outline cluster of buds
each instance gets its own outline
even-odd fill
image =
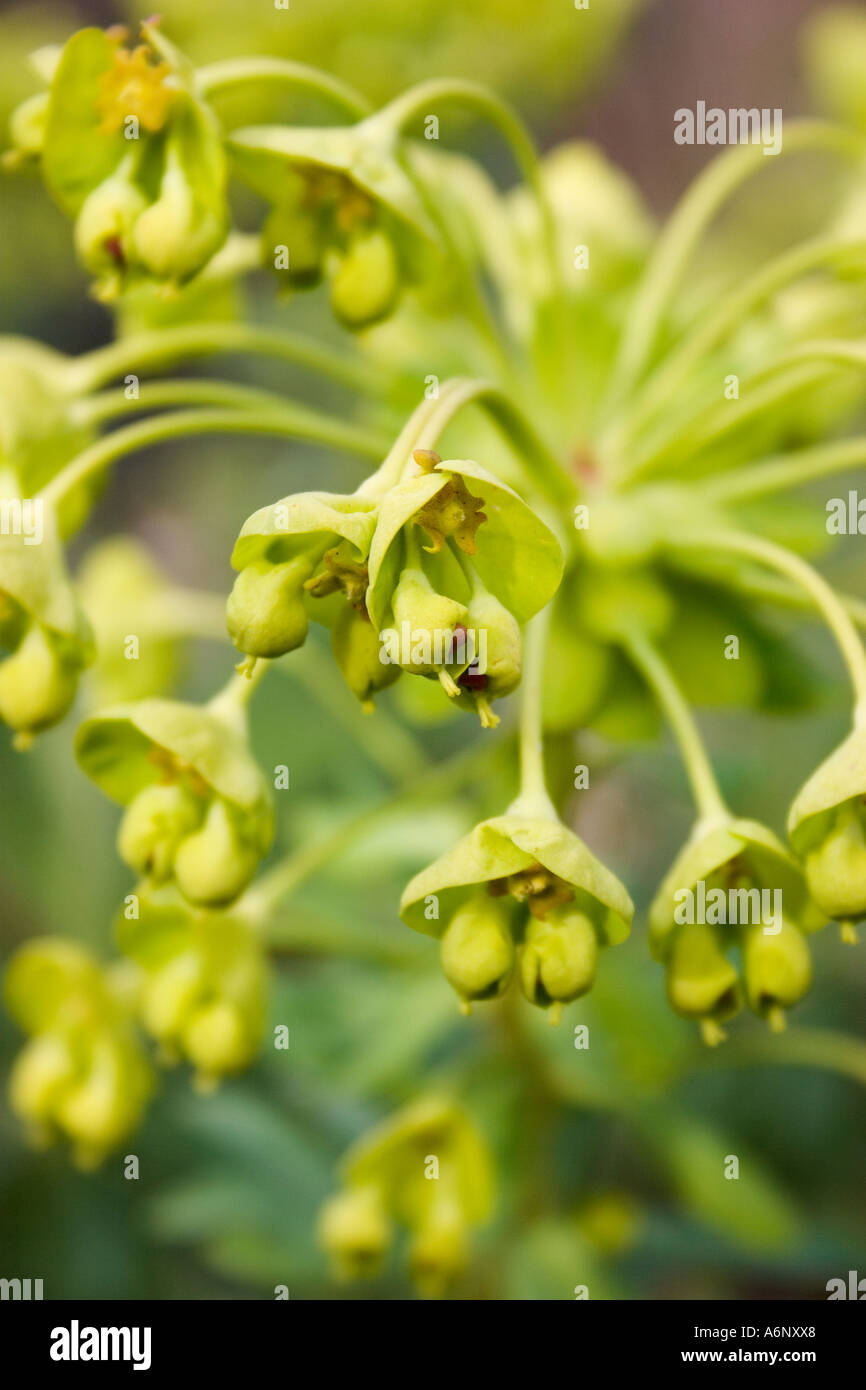
[[[137,917],[120,917],[117,934],[121,950],[138,965],[143,975],[137,1003],[142,1024],[159,1045],[161,1060],[169,1065],[185,1059],[194,1067],[197,1090],[211,1091],[222,1078],[249,1067],[259,1048],[264,1028],[267,990],[267,970],[260,936],[241,914],[193,910],[170,884],[141,895]]]
[[[38,1146],[63,1138],[70,1142],[75,1159],[82,1167],[93,1167],[138,1124],[152,1089],[152,1072],[136,1038],[133,1023],[135,981],[129,979],[127,968],[105,969],[81,947],[62,939],[44,938],[22,947],[10,962],[4,980],[4,999],[10,1014],[30,1038],[13,1065],[9,1083],[10,1104]]]
[[[118,849],[125,862],[151,885],[173,883],[189,904],[219,907],[234,901],[248,884],[273,837],[273,808],[265,780],[247,745],[244,712],[225,691],[203,707],[155,697],[108,709],[83,721],[76,738],[76,753],[81,767],[106,794],[126,808],[118,833]]]
[[[856,939],[852,921],[866,916],[866,733],[860,724],[812,775],[793,802],[788,821],[789,836],[794,849],[803,861],[806,877],[812,897],[827,916],[842,921],[846,937]]]
[[[55,513],[38,500],[25,504],[20,497],[9,495],[13,488],[0,485],[3,508],[18,508],[17,515],[23,517],[26,504],[31,507],[39,528],[3,526],[0,536],[0,718],[15,732],[17,747],[27,747],[35,734],[57,723],[66,714],[74,698],[81,669],[91,661],[93,653],[90,631],[65,572]]]
[[[382,1269],[397,1222],[410,1231],[409,1261],[411,1276],[421,1292],[428,1297],[442,1297],[466,1269],[470,1231],[486,1219],[493,1200],[493,1172],[487,1146],[464,1112],[450,1101],[431,1097],[415,1102],[354,1144],[341,1163],[342,1190],[327,1202],[319,1217],[320,1240],[332,1258],[338,1275],[346,1280],[374,1276]]]
[[[352,496],[321,493],[295,494],[253,514],[243,526],[231,562],[240,571],[228,603],[227,622],[232,641],[250,658],[280,656],[304,643],[310,616],[329,627],[336,661],[351,689],[365,705],[404,672],[438,682],[455,706],[476,710],[486,728],[498,723],[490,703],[514,690],[521,678],[521,626],[549,600],[559,581],[563,561],[556,538],[515,492],[471,460],[442,461],[435,452],[415,450],[412,475],[382,490],[373,476]]]
[[[394,153],[388,132],[372,119],[347,128],[255,127],[234,132],[227,142],[237,173],[271,205],[261,232],[263,262],[275,270],[289,289],[307,289],[327,279],[332,309],[339,322],[357,332],[387,317],[395,308],[404,287],[416,278],[417,263],[437,239],[418,195]]]
[[[591,852],[583,842],[556,819],[522,812],[516,804],[505,815],[481,822],[454,847],[412,879],[401,898],[401,916],[409,926],[440,939],[443,970],[468,1012],[472,1002],[496,998],[506,992],[516,970],[525,997],[538,1007],[551,1009],[551,1021],[558,1022],[563,1006],[586,993],[593,985],[600,946],[621,943],[628,935],[634,907],[623,885]]]
[[[785,1013],[807,993],[812,981],[812,963],[806,936],[824,925],[826,916],[812,899],[800,865],[768,829],[756,822],[732,818],[712,826],[698,826],[661,885],[650,910],[650,941],[654,954],[665,966],[668,998],[676,1013],[699,1022],[704,1040],[712,1046],[724,1038],[723,1024],[737,1014],[745,1003],[777,1031],[785,1026]]]
[[[152,24],[144,24],[141,44],[131,49],[125,46],[126,30],[80,29],[42,68],[50,83],[48,91],[29,101],[12,122],[12,135],[21,154],[38,163],[50,194],[75,222],[74,242],[82,264],[94,275],[98,295],[109,299],[133,281],[151,280],[167,284],[181,284],[199,272],[225,240],[229,226],[226,196],[226,164],[221,130],[213,113],[196,92],[193,68]]]

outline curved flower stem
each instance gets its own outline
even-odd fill
[[[350,388],[381,396],[382,378],[368,366],[300,335],[241,323],[228,322],[192,324],[135,334],[85,354],[67,365],[67,382],[70,393],[84,395],[123,375],[168,367],[187,359],[219,353],[247,353],[271,358],[307,368]]]
[[[696,248],[723,204],[758,170],[769,168],[761,144],[735,146],[712,162],[693,183],[673,213],[659,239],[641,284],[613,373],[606,407],[609,414],[619,407],[642,374],[656,346],[664,316]],[[860,159],[864,152],[863,138],[842,127],[815,121],[790,123],[785,129],[784,154],[816,149]]]
[[[283,407],[280,413],[254,414],[248,411],[192,410],[160,415],[119,429],[87,448],[61,470],[38,494],[45,501],[55,505],[73,488],[85,479],[96,474],[121,457],[142,448],[191,436],[210,434],[230,434],[267,435],[308,440],[374,458],[381,457],[381,441],[359,428],[344,425],[301,407]]]
[[[550,291],[554,292],[559,280],[554,219],[541,176],[537,152],[532,138],[524,124],[511,107],[482,85],[459,79],[435,79],[421,83],[405,92],[379,111],[372,120],[401,133],[413,119],[426,115],[435,104],[441,102],[456,102],[477,111],[495,126],[509,145],[522,176],[537,202],[550,274]]]
[[[697,549],[704,552],[725,551],[744,556],[781,573],[809,594],[834,636],[851,680],[855,697],[855,715],[866,713],[866,652],[854,624],[834,590],[814,568],[784,547],[763,538],[747,533],[732,531],[714,531],[705,533],[696,532],[671,544],[672,549]]]
[[[669,470],[672,461],[691,460],[697,452],[717,443],[726,434],[737,430],[747,421],[775,407],[779,402],[797,394],[838,366],[866,369],[866,344],[827,340],[806,344],[782,356],[765,368],[740,381],[738,401],[719,401],[717,391],[710,406],[702,405],[690,415],[651,437],[645,450],[633,454],[629,475],[631,481],[656,471]]]
[[[667,666],[653,645],[640,632],[634,631],[622,639],[628,654],[652,690],[669,724],[682,756],[700,820],[713,821],[729,818],[730,814],[722,796],[715,774],[692,712]]]
[[[821,620],[822,615],[816,612],[814,603],[808,594],[795,585],[770,575],[759,577],[755,574],[737,572],[731,575],[719,575],[720,582],[728,586],[786,609],[808,614],[817,620]],[[866,601],[854,595],[835,591],[837,598],[855,625],[862,630],[866,630]]]
[[[711,1066],[773,1064],[801,1066],[830,1070],[866,1086],[866,1044],[862,1039],[831,1030],[801,1029],[778,1035],[755,1033],[732,1039],[724,1049],[718,1049],[701,1057],[702,1064]]]
[[[258,410],[270,415],[292,407],[290,403],[276,393],[219,379],[187,379],[171,380],[158,379],[144,384],[137,396],[129,398],[124,387],[96,394],[74,402],[70,412],[74,421],[86,426],[100,424],[128,414],[178,406],[209,405]]]
[[[511,399],[494,382],[456,377],[448,379],[440,388],[438,398],[422,401],[409,420],[380,468],[358,491],[364,495],[377,496],[399,481],[412,462],[412,453],[416,448],[434,449],[447,426],[466,405],[475,404],[485,409],[523,461],[534,463],[535,472],[527,468],[527,477],[546,491],[551,499],[559,504],[570,503],[574,495],[574,486],[554,455]]]
[[[631,438],[673,398],[691,368],[743,321],[751,311],[787,284],[809,271],[829,265],[856,252],[866,252],[866,240],[819,239],[801,245],[771,261],[737,290],[726,296],[715,310],[709,313],[677,344],[647,381],[634,408],[612,438],[615,456],[621,456]],[[627,466],[621,473],[621,479],[630,480],[634,471]]]
[[[717,502],[736,502],[798,486],[818,478],[861,466],[866,462],[866,436],[862,435],[769,458],[744,467],[731,474],[708,480],[698,485],[703,496]]]
[[[311,91],[332,101],[352,118],[360,118],[368,114],[371,108],[369,102],[357,91],[339,79],[310,65],[273,56],[254,55],[212,63],[197,69],[194,84],[201,95],[210,98],[241,85],[252,83],[272,82],[303,90]]]
[[[524,631],[523,673],[521,683],[519,736],[520,758],[520,788],[518,796],[509,807],[509,813],[519,814],[546,819],[558,820],[558,815],[548,792],[544,768],[543,707],[545,655],[550,616],[550,604],[527,624]]]

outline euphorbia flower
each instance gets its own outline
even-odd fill
[[[196,92],[192,67],[151,23],[142,26],[143,42],[133,50],[123,47],[124,31],[80,30],[66,43],[51,77],[40,152],[40,167],[50,194],[75,221],[75,245],[82,263],[95,275],[99,294],[109,298],[138,278],[179,284],[197,273],[224,242],[228,229],[225,159],[220,128],[213,113]]]
[[[30,1038],[13,1066],[9,1082],[9,1101],[37,1144],[52,1143],[58,1136],[70,1140],[77,1163],[86,1168],[95,1166],[138,1125],[153,1086],[152,1072],[133,1031],[130,990],[123,974],[104,969],[84,948],[59,938],[45,938],[23,946],[9,963],[4,980],[4,998],[10,1014]]]
[[[556,1021],[563,1005],[586,991],[592,984],[597,947],[621,942],[628,936],[634,905],[620,882],[591,852],[581,840],[557,820],[535,814],[524,814],[517,804],[504,815],[483,822],[409,883],[401,899],[401,916],[409,926],[442,940],[443,969],[462,999],[466,1012],[472,1000],[494,997],[507,989],[517,947],[521,982],[530,1001],[544,1007],[553,1006],[552,1018]]]
[[[32,516],[40,534],[28,535],[27,528],[0,532],[0,718],[15,731],[18,746],[27,747],[36,733],[58,722],[66,714],[74,698],[81,669],[92,660],[93,650],[89,626],[78,604],[66,572],[57,531],[57,518],[52,508],[37,499]],[[6,505],[25,505],[15,493],[11,476],[0,482],[0,492]]]
[[[712,1045],[725,1038],[720,1025],[732,1017],[742,1005],[741,974],[731,957],[735,947],[742,947],[745,996],[752,1010],[768,1017],[774,1028],[784,1026],[783,1009],[791,1006],[809,986],[808,970],[796,968],[804,987],[798,992],[791,984],[794,956],[809,958],[804,935],[823,926],[826,917],[812,899],[799,865],[775,836],[760,823],[730,816],[698,824],[661,884],[650,909],[650,945],[656,957],[666,965],[668,995],[673,1008],[684,1016],[700,1021],[704,1040]],[[736,921],[731,922],[727,906],[721,921],[708,909],[702,921],[695,912],[684,910],[686,900],[702,883],[705,904],[713,892],[725,894],[726,905],[735,891]],[[766,903],[781,904],[781,916],[765,918]]]
[[[262,231],[264,263],[275,266],[291,288],[305,288],[328,276],[333,313],[348,328],[358,330],[386,317],[393,310],[404,285],[413,279],[416,260],[438,240],[418,193],[395,154],[392,135],[374,119],[349,127],[320,128],[254,127],[233,132],[227,143],[239,175],[273,205]],[[289,253],[284,266],[278,257],[282,247]]]
[[[119,851],[134,870],[158,883],[172,879],[190,903],[221,906],[234,900],[250,880],[273,839],[273,812],[267,784],[247,745],[243,711],[223,693],[204,707],[158,698],[112,707],[84,721],[76,737],[76,754],[83,769],[107,795],[127,808],[118,835]]]
[[[788,818],[788,833],[794,850],[802,860],[811,893],[828,916],[839,919],[858,918],[866,914],[866,730],[857,726],[840,746],[818,767],[794,799]]]
[[[409,1254],[411,1274],[422,1293],[432,1298],[444,1295],[466,1267],[470,1230],[487,1218],[493,1200],[493,1172],[487,1146],[465,1113],[456,1104],[443,1098],[429,1097],[413,1103],[355,1143],[341,1162],[342,1190],[325,1204],[319,1218],[319,1237],[343,1277],[352,1278],[374,1275],[381,1269],[392,1238],[394,1222],[407,1227],[411,1235]]]
[[[184,1058],[195,1068],[197,1088],[210,1091],[223,1077],[249,1066],[260,1046],[264,1028],[268,972],[259,933],[238,913],[193,911],[173,886],[169,885],[140,894],[138,917],[119,919],[117,935],[121,950],[141,967],[143,978],[139,996],[140,1015],[145,1028],[160,1043],[163,1060],[171,1062]]]

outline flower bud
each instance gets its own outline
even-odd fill
[[[457,680],[464,693],[459,702],[476,708],[484,728],[495,727],[499,720],[490,707],[490,701],[508,694],[516,688],[521,679],[522,651],[520,628],[513,616],[496,597],[481,588],[470,600],[467,622],[469,632],[474,635],[475,659]]]
[[[133,258],[132,234],[137,220],[147,207],[146,195],[129,179],[130,162],[125,160],[118,170],[94,189],[84,201],[75,224],[74,239],[77,253],[83,265],[95,275],[108,277],[121,274]]]
[[[227,628],[232,641],[239,650],[255,657],[272,658],[283,655],[302,645],[307,635],[308,620],[303,601],[304,584],[314,567],[308,556],[298,556],[288,561],[274,565],[265,560],[258,560],[245,567],[238,575],[227,603]]]
[[[724,953],[718,929],[704,923],[691,923],[678,927],[668,956],[666,979],[668,998],[675,1011],[686,1017],[706,1021],[709,1026],[703,1030],[706,1042],[719,1042],[724,1035],[717,1025],[734,1016],[741,1007],[741,993],[736,969]]]
[[[422,1294],[429,1298],[441,1298],[465,1269],[467,1261],[466,1221],[457,1197],[444,1184],[443,1178],[429,1184],[435,1189],[429,1210],[411,1241],[409,1254],[411,1275]]]
[[[464,902],[456,911],[445,930],[441,942],[442,964],[446,977],[466,1004],[473,1000],[491,999],[502,994],[509,984],[514,964],[514,944],[510,929],[508,908],[502,900],[493,898],[484,890],[480,890]]]
[[[77,667],[61,656],[50,633],[37,622],[33,622],[17,649],[0,663],[0,717],[9,727],[26,736],[59,722],[71,706],[77,687]]]
[[[255,872],[260,856],[258,847],[246,841],[237,822],[238,816],[221,797],[216,797],[211,803],[202,828],[186,838],[176,852],[174,863],[175,879],[182,894],[193,904],[215,906],[233,901],[247,885]]]
[[[170,876],[175,855],[182,841],[195,830],[201,822],[203,810],[201,801],[180,783],[148,785],[131,801],[125,812],[118,831],[117,846],[121,858],[138,873],[162,882]]]
[[[400,637],[400,657],[408,656],[408,661],[402,661],[403,668],[417,675],[435,675],[444,667],[454,635],[454,629],[467,624],[468,612],[464,605],[434,590],[428,578],[420,568],[409,567],[403,570],[393,595],[392,604],[394,622]],[[402,637],[405,623],[409,636],[408,653],[404,653]]]
[[[321,1210],[318,1228],[320,1240],[334,1261],[339,1275],[345,1279],[374,1276],[380,1270],[391,1239],[390,1225],[381,1189],[376,1183],[350,1188],[331,1197]]]
[[[9,1102],[13,1111],[28,1122],[37,1132],[50,1123],[59,1094],[76,1076],[77,1064],[67,1039],[61,1034],[51,1032],[33,1038],[22,1050],[12,1066],[9,1081]]]
[[[543,919],[529,918],[520,958],[520,978],[524,993],[529,1001],[543,1008],[570,1002],[589,990],[594,982],[598,955],[598,942],[595,929],[589,917],[572,906],[556,907]]]
[[[149,1075],[146,1065],[134,1049],[106,1036],[98,1039],[93,1047],[89,1068],[83,1080],[65,1092],[57,1109],[57,1123],[73,1142],[75,1156],[80,1166],[88,1168],[97,1165],[109,1150],[117,1144],[137,1118],[141,1102],[149,1089]]]
[[[391,239],[380,229],[374,228],[356,232],[339,264],[331,283],[331,305],[336,316],[347,328],[355,330],[363,328],[387,316],[393,310],[400,288],[400,275],[396,253]]]
[[[331,631],[331,645],[336,662],[349,687],[368,713],[373,710],[373,694],[395,683],[401,673],[400,665],[381,660],[379,635],[365,611],[361,612],[347,604],[337,619]]]
[[[802,932],[790,922],[783,918],[779,931],[768,933],[760,922],[741,929],[741,938],[746,994],[749,1006],[755,1013],[767,1018],[775,1032],[784,1028],[784,1010],[796,1003],[808,992],[812,981],[812,962],[808,945]]]
[[[810,892],[822,910],[834,918],[858,917],[866,911],[866,836],[862,814],[862,803],[857,799],[850,799],[835,810],[829,831],[819,845],[805,855],[805,872]]]
[[[224,240],[225,226],[209,209],[198,207],[192,186],[176,154],[170,148],[158,198],[137,219],[131,233],[136,257],[144,267],[159,279],[182,281],[189,278],[203,267]]]
[[[146,1029],[163,1044],[179,1036],[200,994],[204,974],[203,963],[199,955],[192,951],[184,951],[147,977],[141,991],[141,1016]]]
[[[20,103],[12,112],[9,119],[9,132],[12,144],[12,161],[17,164],[23,160],[35,160],[42,152],[44,141],[49,102],[49,92],[40,92]]]
[[[277,249],[284,246],[288,253],[288,262],[285,268],[277,271],[294,289],[312,288],[321,280],[323,266],[324,240],[320,220],[294,203],[275,206],[264,222],[261,235],[262,251],[265,264],[276,266]]]
[[[183,1030],[183,1045],[187,1056],[197,1071],[200,1089],[210,1089],[221,1076],[240,1070],[249,1063],[253,1051],[243,1017],[237,1006],[226,1000],[217,1000],[195,1011]]]

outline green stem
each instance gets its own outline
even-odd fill
[[[719,581],[744,592],[785,608],[807,613],[819,620],[821,615],[816,613],[812,599],[798,587],[783,580],[768,575],[759,577],[750,573],[746,575],[738,572],[732,576],[722,575]],[[836,591],[836,596],[848,615],[859,629],[866,629],[866,601],[854,595]]]
[[[731,1040],[726,1047],[705,1052],[701,1060],[707,1066],[771,1064],[802,1066],[832,1071],[866,1086],[866,1043],[861,1039],[830,1030],[808,1029],[785,1032],[780,1035],[757,1033]]]
[[[494,382],[456,377],[448,379],[440,388],[438,399],[423,400],[410,417],[380,468],[357,490],[362,496],[381,496],[405,475],[411,476],[412,452],[418,448],[434,449],[446,428],[466,405],[475,404],[485,409],[524,463],[531,460],[537,471],[526,470],[529,481],[541,485],[556,503],[570,503],[573,497],[573,487],[564,470],[519,409]]]
[[[418,85],[400,95],[371,119],[401,133],[411,121],[427,114],[439,103],[453,101],[477,111],[493,124],[508,143],[524,180],[537,202],[551,278],[550,291],[555,292],[559,281],[554,218],[541,175],[537,152],[531,136],[523,123],[511,107],[482,85],[459,79],[435,79]]]
[[[734,147],[713,161],[693,183],[665,225],[642,281],[612,376],[607,406],[609,413],[617,409],[639,379],[656,346],[665,314],[684,276],[693,253],[724,203],[758,170],[770,167],[760,144]],[[846,129],[819,122],[803,121],[785,127],[784,154],[819,149],[861,159],[863,154],[863,139]]]
[[[68,365],[68,382],[71,393],[86,395],[120,376],[168,367],[190,358],[220,353],[247,353],[268,357],[309,369],[348,387],[364,392],[382,394],[381,378],[368,366],[300,335],[241,323],[228,322],[185,325],[135,334],[85,354]]]
[[[696,807],[701,820],[712,821],[729,818],[730,814],[722,796],[715,774],[692,712],[667,666],[654,647],[641,633],[634,631],[624,641],[627,652],[652,690],[669,724],[680,751],[687,773]]]
[[[854,252],[866,252],[866,241],[820,239],[798,246],[776,258],[749,279],[740,289],[729,294],[682,339],[650,377],[621,429],[614,434],[614,452],[622,455],[630,438],[645,427],[649,420],[673,398],[690,370],[756,308],[783,287],[807,272],[846,258]],[[633,471],[626,466],[622,477],[630,479]]]
[[[782,546],[752,534],[733,531],[714,531],[703,534],[698,532],[671,544],[672,549],[697,549],[704,552],[725,551],[741,555],[779,572],[803,589],[812,599],[833,634],[850,677],[855,697],[855,718],[866,713],[866,653],[855,626],[834,590],[814,568]]]
[[[509,808],[509,813],[545,819],[559,820],[548,791],[544,767],[543,706],[545,660],[550,611],[549,606],[538,614],[526,625],[524,639],[523,672],[521,683],[519,734],[520,760],[520,788],[518,796]]]
[[[218,379],[158,380],[143,385],[135,397],[128,397],[124,387],[89,396],[74,402],[71,413],[75,422],[87,426],[97,425],[128,414],[177,406],[210,405],[259,410],[269,414],[277,414],[293,404],[275,393]]]
[[[710,406],[702,405],[684,420],[680,420],[651,437],[646,448],[635,455],[629,476],[632,481],[663,466],[667,469],[679,458],[692,460],[697,452],[717,443],[724,435],[740,428],[746,421],[775,407],[783,400],[799,393],[836,366],[866,369],[866,344],[830,340],[805,344],[740,382],[738,400],[719,402],[717,395]]]
[[[851,438],[805,449],[795,453],[788,453],[757,462],[734,473],[709,480],[699,485],[701,494],[715,502],[737,502],[799,486],[815,479],[861,466],[866,462],[866,436],[856,436]]]
[[[305,439],[374,458],[381,457],[381,441],[360,430],[300,408],[259,416],[246,411],[192,410],[158,416],[119,429],[87,448],[61,470],[41,491],[40,496],[47,502],[56,506],[66,494],[85,479],[98,473],[118,459],[139,449],[196,435],[215,434],[256,434]]]
[[[195,77],[195,85],[202,96],[210,98],[241,85],[253,83],[271,82],[314,92],[332,101],[354,119],[367,115],[371,108],[366,98],[339,79],[306,64],[277,57],[256,55],[212,63],[197,69]]]

